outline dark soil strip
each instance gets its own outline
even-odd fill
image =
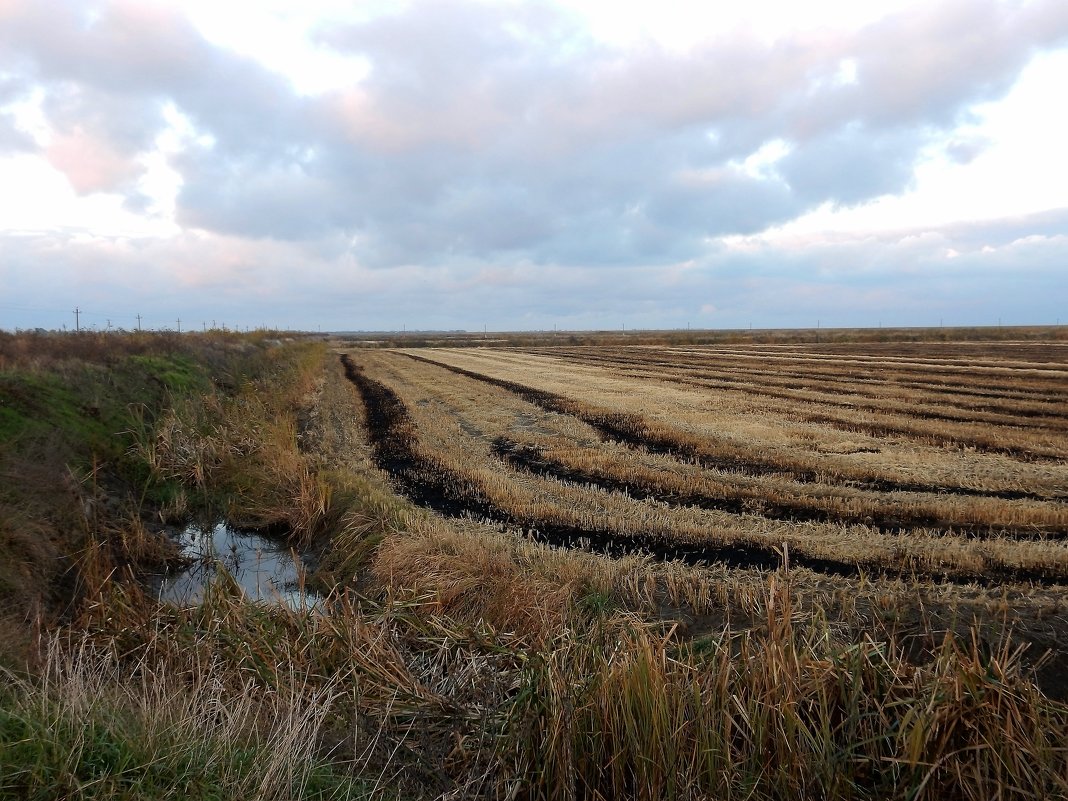
[[[696,464],[707,469],[755,477],[774,476],[801,483],[826,484],[815,471],[793,469],[770,462],[743,459],[735,457],[716,457],[701,452],[691,444],[679,441],[669,436],[657,436],[650,433],[641,418],[630,415],[606,412],[592,412],[562,396],[408,353],[409,358],[506,390],[545,410],[575,417],[595,429],[604,439],[619,442],[630,447]],[[1029,500],[1050,501],[1062,497],[1015,490],[982,490],[956,486],[900,482],[884,479],[861,480],[840,476],[842,483],[861,489],[879,492],[909,492],[995,498],[1005,500]]]
[[[779,521],[862,524],[886,534],[898,534],[916,531],[932,531],[941,535],[955,535],[975,540],[1008,535],[1020,540],[1068,539],[1068,530],[1048,527],[1026,526],[989,526],[973,528],[947,526],[944,520],[934,516],[910,515],[898,518],[882,515],[853,516],[820,508],[811,504],[776,501],[766,498],[755,498],[740,494],[736,495],[678,494],[649,483],[639,483],[597,472],[586,472],[549,457],[534,445],[520,443],[501,437],[494,442],[494,454],[514,468],[546,478],[556,479],[622,493],[633,499],[658,501],[677,508],[687,506],[736,514],[748,514]]]
[[[415,448],[416,429],[402,401],[391,389],[367,376],[347,355],[341,356],[347,378],[356,386],[365,405],[369,437],[377,466],[391,474],[409,500],[446,516],[485,519],[503,526],[524,531],[532,540],[557,547],[577,548],[614,557],[635,554],[695,565],[722,564],[731,568],[778,569],[783,562],[779,551],[762,543],[736,543],[725,545],[674,542],[653,535],[624,535],[537,520],[519,519],[494,505],[473,482],[421,456]],[[983,574],[975,575],[922,569],[892,568],[874,563],[855,563],[809,556],[795,551],[790,554],[791,564],[825,574],[846,577],[875,576],[988,586],[1014,582],[1053,585],[1068,584],[1068,578],[1052,570],[1028,570],[992,565]]]
[[[368,377],[347,355],[341,355],[346,376],[358,389],[366,410],[368,434],[376,466],[392,476],[409,500],[446,516],[458,517],[467,515],[495,519],[498,515],[496,508],[480,494],[470,481],[462,477],[449,475],[446,469],[420,456],[415,449],[416,429],[402,401],[390,389]]]
[[[787,401],[791,406],[767,405],[778,413],[795,420],[821,424],[844,432],[864,434],[878,439],[900,437],[942,448],[958,450],[972,449],[979,452],[1011,457],[1027,463],[1059,463],[1063,461],[1063,451],[1047,450],[1038,451],[1032,448],[1000,444],[996,438],[954,433],[943,434],[925,428],[921,425],[895,424],[887,422],[869,422],[852,419],[846,416],[809,411],[813,408],[836,407],[877,416],[889,412],[869,407],[853,406],[848,403],[824,403],[817,400],[793,397],[787,392],[766,391],[759,388],[732,387],[710,382],[666,376],[663,380],[677,384],[737,393],[748,396],[761,396]],[[984,425],[1038,434],[1051,430],[1042,426],[1011,425],[990,422]],[[918,412],[913,417],[921,423],[939,416]],[[944,417],[945,422],[967,425],[963,420]]]
[[[1040,349],[998,348],[963,348],[952,344],[945,348],[931,347],[936,343],[923,343],[914,348],[899,347],[900,342],[880,348],[843,348],[830,343],[810,343],[787,347],[758,345],[740,348],[721,345],[702,346],[723,354],[743,352],[781,358],[785,355],[808,360],[832,357],[842,361],[858,363],[887,361],[908,365],[914,368],[951,366],[965,371],[985,372],[1011,370],[1027,370],[1038,373],[1054,371],[1064,372],[1068,363],[1065,358],[1068,350],[1063,343]]]

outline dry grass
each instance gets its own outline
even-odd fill
[[[87,609],[82,634],[52,638],[39,681],[15,680],[16,700],[5,696],[5,723],[45,721],[60,758],[9,773],[10,789],[32,789],[45,777],[97,779],[110,788],[132,780],[171,781],[157,796],[218,784],[227,798],[306,797],[313,786],[358,793],[393,787],[409,797],[613,798],[827,798],[956,799],[1057,797],[1068,789],[1068,708],[1037,691],[1023,655],[1006,644],[986,645],[978,635],[946,637],[918,662],[896,638],[859,636],[833,625],[820,605],[802,605],[793,570],[757,578],[749,587],[749,627],[723,625],[695,638],[670,621],[601,603],[589,584],[581,595],[564,579],[568,570],[622,586],[649,565],[578,565],[574,554],[549,554],[471,533],[464,543],[420,534],[408,553],[429,552],[428,561],[393,562],[416,581],[378,603],[337,595],[312,613],[248,605],[221,585],[201,608],[179,610],[159,607],[116,587]],[[539,582],[559,588],[540,608],[557,608],[524,635],[507,633],[482,615],[512,608],[529,618]],[[86,762],[117,741],[118,769],[103,776]],[[521,590],[517,597],[480,590],[468,582],[487,569],[487,585]],[[468,574],[445,552],[453,546],[467,558]],[[418,580],[455,593],[427,595]],[[365,777],[359,786],[342,782],[345,771]],[[529,566],[538,570],[524,589],[520,576]]]
[[[228,798],[289,799],[309,785],[321,767],[314,758],[319,732],[340,690],[330,683],[316,687],[297,676],[269,688],[251,674],[241,676],[221,660],[154,663],[150,657],[120,658],[112,650],[78,635],[54,638],[47,644],[40,675],[32,681],[8,674],[3,728],[7,734],[20,728],[37,738],[32,744],[7,742],[6,747],[25,752],[17,765],[3,759],[7,771],[0,781],[0,796],[93,798],[126,797],[183,798],[223,790]]]
[[[332,488],[301,451],[298,444],[298,414],[314,388],[326,352],[320,344],[291,347],[284,356],[275,356],[255,381],[242,383],[235,391],[216,391],[182,399],[167,408],[158,424],[138,439],[132,452],[149,467],[159,481],[175,481],[198,492],[203,499],[225,499],[224,515],[238,524],[255,528],[282,527],[295,542],[306,544],[322,530],[331,505]]]
[[[533,779],[527,798],[851,798],[967,799],[1056,797],[1068,790],[1068,764],[1060,739],[1068,709],[1047,703],[1022,674],[1017,653],[947,640],[927,666],[911,667],[894,644],[867,639],[841,646],[817,627],[802,635],[794,631],[789,588],[772,580],[767,589],[767,634],[722,635],[678,650],[669,639],[636,623],[613,629],[605,641],[590,642],[564,637],[532,666],[518,738],[519,768]]]

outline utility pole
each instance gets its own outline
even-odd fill
[[[76,320],[76,332],[80,332],[80,309],[76,306],[74,312]]]
[[[181,332],[181,321],[179,317],[177,320],[177,330],[180,335]]]
[[[137,328],[140,333],[141,330],[141,322],[142,316],[139,314],[136,315],[137,323]]]

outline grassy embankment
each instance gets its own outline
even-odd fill
[[[332,487],[297,447],[298,413],[321,373],[324,350],[320,344],[216,333],[204,336],[142,335],[0,335],[0,631],[0,666],[9,678],[0,697],[0,797],[250,797],[262,781],[267,797],[291,797],[294,787],[306,785],[307,794],[348,787],[351,781],[309,758],[318,738],[303,738],[325,712],[319,690],[270,694],[259,700],[234,682],[233,667],[208,659],[185,666],[133,665],[81,638],[95,615],[129,626],[113,596],[139,597],[137,576],[177,558],[163,525],[224,517],[234,524],[272,530],[304,545],[331,527]]]
[[[1039,693],[1017,653],[948,636],[918,665],[890,635],[845,631],[813,604],[797,609],[791,571],[730,578],[715,586],[676,567],[552,551],[478,525],[438,521],[390,496],[380,474],[343,454],[368,448],[365,440],[302,451],[301,441],[324,441],[319,420],[306,419],[309,400],[331,395],[350,424],[362,414],[336,366],[317,345],[222,337],[6,339],[0,343],[3,407],[3,590],[20,615],[6,623],[5,660],[11,679],[0,694],[0,798],[385,797],[644,798],[1053,798],[1068,793],[1068,709]],[[321,614],[246,605],[224,581],[198,609],[160,608],[123,576],[167,555],[150,522],[200,514],[289,531],[297,543],[332,537],[320,581],[360,587],[364,597],[336,595]],[[744,628],[727,626],[695,639],[659,622],[656,603],[671,582],[726,589],[702,606],[748,607]]]

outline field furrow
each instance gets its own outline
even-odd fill
[[[691,506],[784,521],[861,524],[887,534],[920,531],[977,538],[1058,539],[1068,538],[1068,508],[1052,507],[1048,504],[1010,505],[998,500],[954,504],[917,493],[897,493],[889,498],[878,498],[855,489],[823,486],[816,488],[783,481],[738,482],[704,471],[695,474],[675,464],[650,465],[599,450],[565,446],[546,446],[543,442],[499,437],[494,444],[494,452],[514,467],[548,477],[622,493],[636,499],[651,499],[673,506]]]
[[[389,353],[361,354],[361,370],[350,360],[347,371],[367,402],[377,457],[409,497],[444,514],[483,517],[547,542],[568,547],[582,546],[615,554],[640,552],[662,558],[753,567],[778,565],[785,542],[795,564],[837,575],[918,575],[957,582],[1037,581],[1062,584],[1068,567],[1068,552],[1058,539],[1067,531],[1062,504],[962,496],[958,506],[939,506],[937,498],[891,497],[818,481],[813,487],[791,486],[792,476],[768,472],[766,480],[715,472],[692,459],[680,460],[677,453],[639,451],[602,440],[606,427],[625,428],[630,421],[625,412],[593,413],[573,398],[438,362],[440,351],[431,359]],[[503,363],[532,358],[502,353]],[[486,354],[463,354],[464,359],[482,360]],[[961,527],[938,528],[949,519]]]
[[[831,480],[878,491],[925,492],[990,496],[1006,499],[1058,499],[1066,497],[1063,490],[1051,487],[1045,491],[1023,489],[1024,479],[1014,488],[997,488],[928,480],[905,481],[879,465],[818,458],[803,451],[765,448],[763,442],[739,442],[742,437],[726,437],[721,427],[689,430],[678,425],[681,415],[673,415],[671,423],[644,413],[623,412],[444,361],[440,352],[432,359],[408,352],[410,358],[441,365],[460,374],[507,390],[550,411],[573,415],[594,427],[604,436],[656,453],[668,454],[680,459],[698,462],[707,468],[755,476],[778,475],[803,483]],[[714,423],[742,424],[745,433],[754,434],[752,407],[748,405],[724,410],[731,414],[714,417]],[[1026,472],[1029,483],[1067,476],[1061,465],[1044,470],[1016,463],[1004,473]],[[840,446],[847,454],[881,454],[885,448],[876,442],[866,444],[846,440]],[[827,441],[820,456],[833,455],[834,445]],[[803,429],[796,438],[805,440],[813,436],[809,429]],[[954,477],[959,481],[961,464],[951,464]],[[990,459],[979,462],[971,458],[974,467],[989,466]],[[704,399],[699,395],[689,399],[700,407]],[[652,397],[655,388],[648,386],[642,397]],[[573,382],[559,382],[572,392],[576,389]],[[717,408],[728,406],[720,397]],[[785,427],[780,424],[774,427],[777,434]],[[928,448],[927,458],[934,456]]]

